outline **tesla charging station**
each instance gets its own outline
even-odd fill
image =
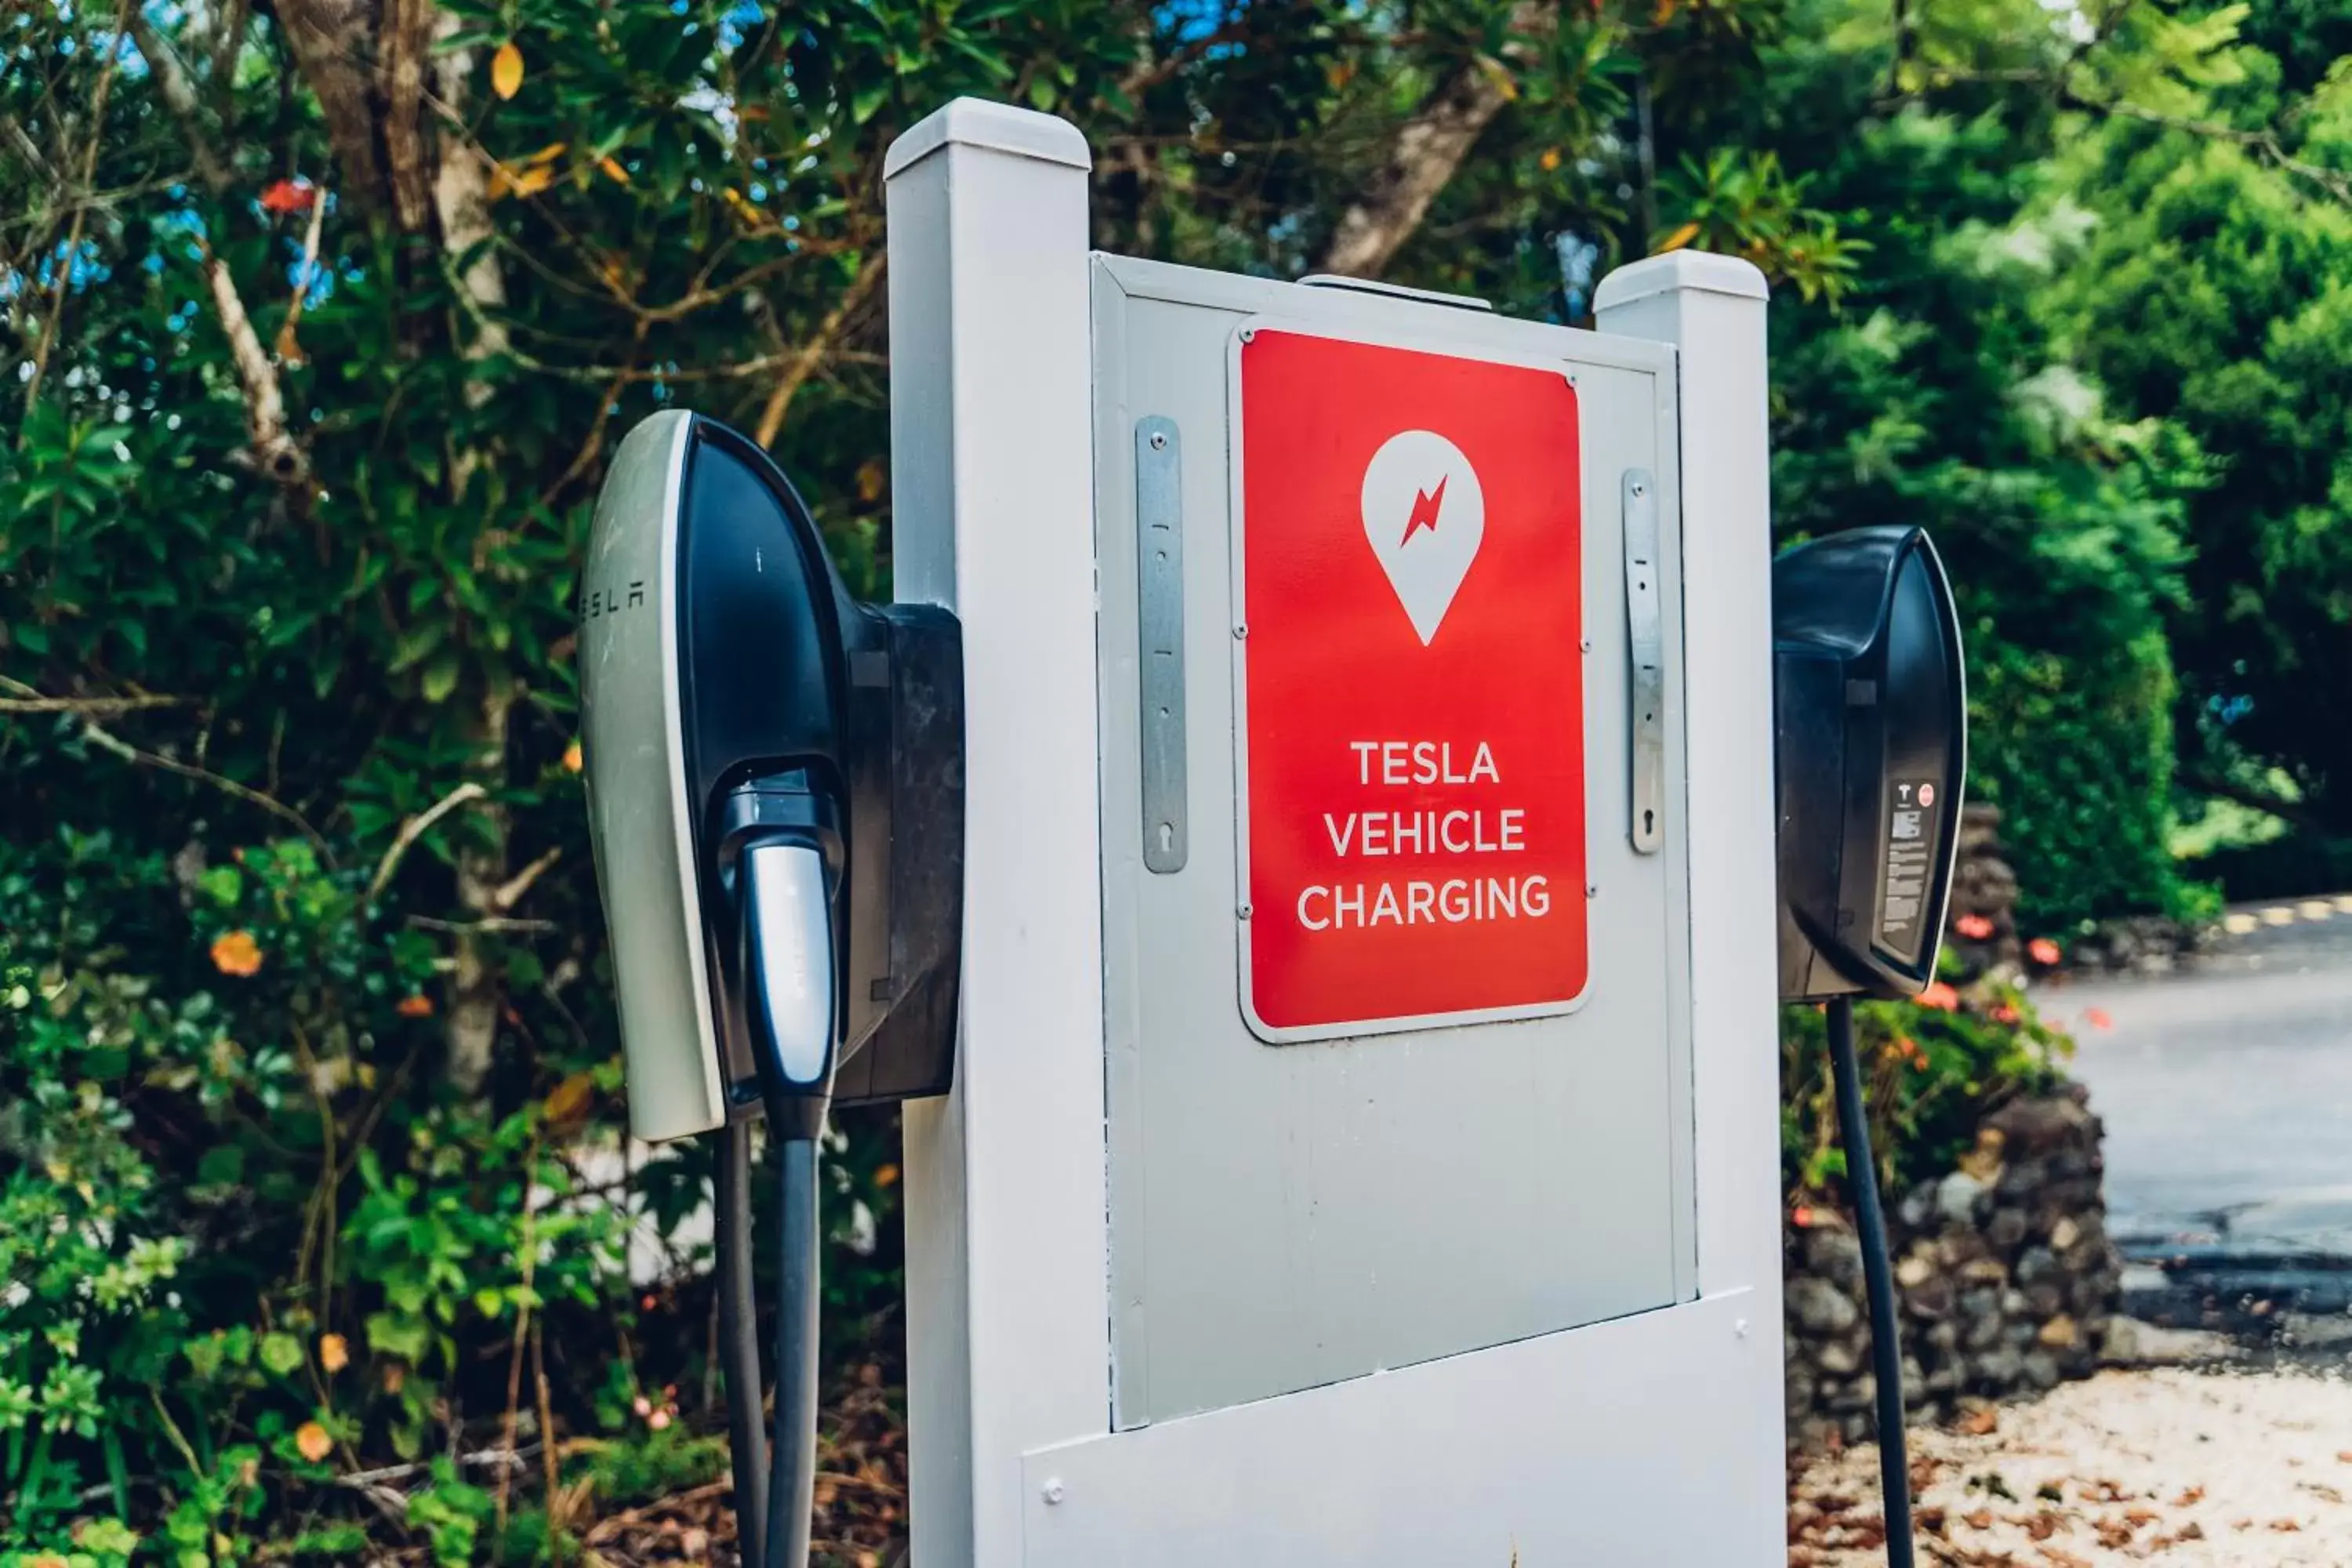
[[[1622,268],[1600,287],[1598,333],[1505,320],[1464,301],[1368,286],[1276,282],[1090,253],[1086,142],[1060,120],[963,100],[902,136],[887,159],[896,592],[951,608],[962,624],[967,735],[964,984],[954,1091],[906,1106],[914,1554],[919,1564],[1768,1563],[1783,1554],[1770,586],[1762,279],[1742,261],[1682,253]]]
[[[621,446],[600,503],[582,605],[588,790],[640,1137],[718,1133],[721,1323],[747,1562],[803,1563],[814,1461],[819,1129],[833,1101],[904,1100],[913,1549],[919,1565],[1769,1563],[1783,1552],[1776,998],[1826,1000],[1851,1163],[1868,1173],[1848,997],[1913,991],[1934,973],[1963,773],[1959,637],[1940,564],[1916,529],[1857,529],[1769,560],[1763,279],[1745,262],[1686,252],[1634,263],[1601,282],[1594,332],[1500,319],[1478,302],[1337,279],[1274,282],[1089,252],[1087,148],[1061,120],[967,99],[903,135],[887,159],[896,607],[851,602],[797,493],[753,443],[684,412],[648,418]],[[773,1467],[761,1459],[748,1126],[764,1115],[782,1181]],[[1899,1354],[1874,1191],[1857,1177],[1886,1422],[1900,1427]],[[1900,1445],[1888,1447],[1889,1515],[1902,1508]]]

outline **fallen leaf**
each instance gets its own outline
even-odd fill
[[[263,954],[250,931],[236,931],[225,933],[213,942],[210,949],[211,959],[221,973],[234,976],[249,976],[260,970]]]
[[[319,1357],[321,1367],[330,1374],[338,1373],[349,1364],[348,1343],[342,1335],[329,1333],[321,1336],[319,1344]]]
[[[525,69],[523,56],[518,45],[510,39],[496,52],[492,62],[491,79],[493,89],[500,100],[511,100],[519,90],[524,79]]]
[[[2281,1533],[2298,1532],[2302,1528],[2299,1522],[2292,1519],[2279,1519],[2272,1521],[2268,1527],[2273,1531]]]
[[[593,1080],[592,1074],[583,1071],[573,1074],[562,1080],[547,1097],[544,1108],[547,1118],[551,1123],[562,1124],[572,1122],[584,1116],[593,1095]]]
[[[1998,1415],[1994,1406],[1987,1405],[1963,1415],[1957,1423],[1960,1431],[1971,1436],[1986,1436],[1995,1431],[1998,1426]]]
[[[332,1450],[332,1440],[323,1426],[316,1421],[305,1422],[296,1432],[295,1440],[298,1450],[306,1460],[314,1464],[322,1462]]]
[[[2200,1486],[2187,1488],[2173,1500],[2171,1506],[2178,1508],[2184,1508],[2193,1506],[2203,1500],[2206,1489]],[[2352,1456],[2338,1456],[2351,1461]]]

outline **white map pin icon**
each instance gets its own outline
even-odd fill
[[[1365,469],[1360,504],[1367,538],[1423,645],[1432,642],[1480,547],[1485,521],[1483,492],[1475,471],[1455,444],[1433,431],[1416,429],[1401,432],[1383,443]]]

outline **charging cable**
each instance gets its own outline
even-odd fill
[[[1852,999],[1840,997],[1826,1005],[1827,1032],[1848,1188],[1853,1198],[1870,1321],[1887,1563],[1890,1568],[1914,1568],[1914,1547],[1902,1378],[1903,1362],[1894,1284],[1855,1052]]]
[[[778,1183],[779,1255],[772,1436],[763,1444],[759,1423],[761,1381],[752,1281],[751,1164],[748,1125],[733,1123],[721,1131],[716,1192],[721,1327],[741,1561],[763,1568],[804,1568],[809,1559],[814,1503],[817,1405],[820,1259],[819,1147],[833,1086],[835,1032],[834,968],[824,859],[815,846],[780,837],[752,844],[742,851],[737,876],[746,1026],[756,1053]]]

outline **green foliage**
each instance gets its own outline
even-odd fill
[[[2045,1024],[2013,984],[1981,978],[1962,991],[1940,983],[1917,1003],[1864,1002],[1855,1005],[1855,1046],[1882,1188],[1895,1192],[1948,1171],[1973,1146],[1983,1114],[2009,1099],[2047,1091],[2057,1086],[2073,1042]],[[1841,1146],[1823,1012],[1818,1005],[1783,1009],[1781,1142],[1784,1184],[1793,1200],[1841,1187],[1847,1169]]]
[[[1819,301],[1775,310],[1775,519],[1790,540],[1866,523],[1907,522],[1929,528],[1958,593],[1969,658],[1971,795],[2002,809],[2002,832],[2023,872],[2024,919],[2046,930],[2095,916],[2149,910],[2185,914],[2193,902],[2171,859],[2174,680],[2167,619],[2180,605],[2184,508],[2209,480],[2199,447],[2167,424],[2118,421],[2068,338],[2047,321],[2047,300],[2086,265],[2094,221],[2046,162],[2058,132],[2038,94],[1978,89],[1888,101],[1882,94],[1895,48],[1822,49],[1822,36],[1870,37],[1868,14],[1837,0],[1822,0],[1768,76],[1772,89],[1755,112],[1809,203],[1839,215],[1837,233],[1864,258],[1858,274]],[[2031,70],[2031,34],[2011,30],[1971,47],[1946,16],[1903,68],[1953,82],[1968,72]],[[2085,57],[2103,69],[2112,49]]]
[[[2076,359],[2129,411],[2162,420],[2210,458],[2211,479],[2188,500],[2186,532],[2195,545],[2171,633],[2180,672],[2184,763],[2191,782],[2263,793],[2265,775],[2283,768],[2305,817],[2340,834],[2352,826],[2350,708],[2335,672],[2352,651],[2352,557],[2340,520],[2352,483],[2343,435],[2352,425],[2352,386],[2340,351],[2352,312],[2352,220],[2338,169],[2352,156],[2352,129],[2336,72],[2301,95],[2284,87],[2279,61],[2251,47],[2228,51],[2237,79],[2212,93],[2201,113],[2251,137],[2277,133],[2276,147],[2121,119],[2088,128],[2068,151],[2063,173],[2092,214],[2081,265],[2055,282],[2040,307]]]

